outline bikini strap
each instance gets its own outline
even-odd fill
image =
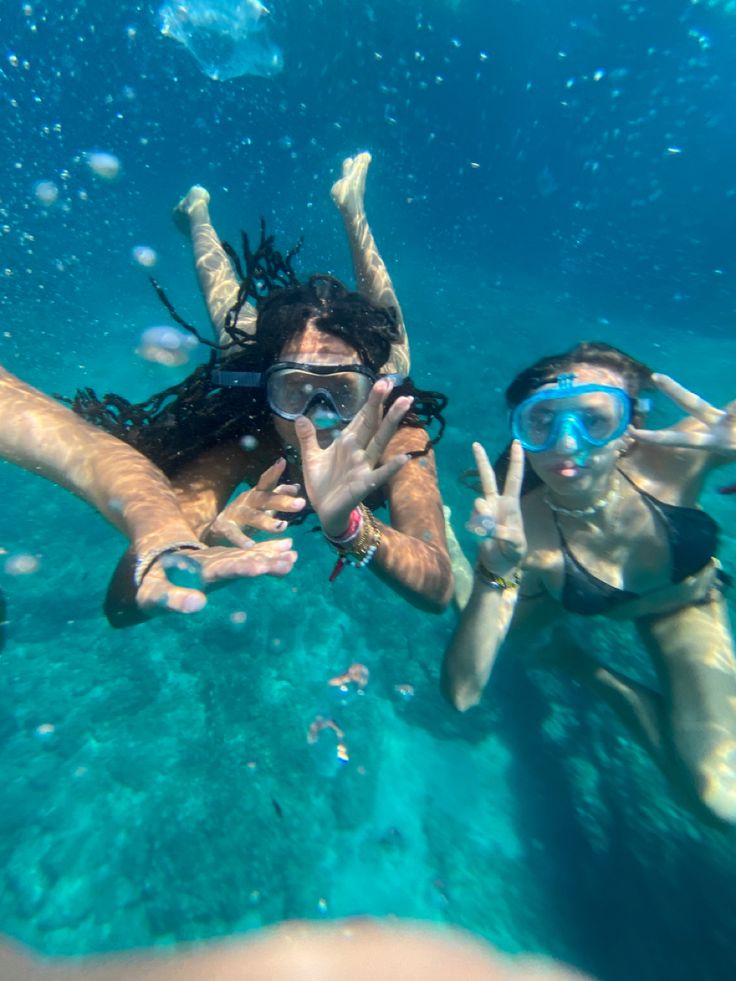
[[[642,495],[649,496],[646,492],[641,489],[633,480],[632,478],[627,475],[625,471],[617,467],[616,472],[622,476],[638,493]]]
[[[661,502],[651,494],[643,489],[630,477],[624,471],[617,467],[616,470],[639,495],[652,513],[658,516],[669,526],[669,522],[667,517],[663,510]]]

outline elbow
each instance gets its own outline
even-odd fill
[[[444,613],[449,606],[454,596],[454,578],[448,564],[447,572],[431,578],[427,577],[421,582],[413,586],[404,585],[399,590],[414,607],[424,612],[438,615]]]
[[[450,604],[453,594],[452,589],[448,592],[442,592],[425,598],[421,608],[426,612],[438,615],[444,613]]]
[[[480,692],[459,691],[455,691],[446,695],[451,704],[458,712],[463,713],[478,705],[480,701]]]
[[[453,708],[459,712],[464,713],[480,703],[482,689],[455,681],[449,674],[446,669],[443,668],[440,687],[443,695]]]
[[[429,595],[425,597],[427,613],[442,614],[449,606],[454,597],[455,585],[454,577],[449,558],[444,556],[445,560],[442,564],[436,585]]]

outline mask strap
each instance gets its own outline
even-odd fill
[[[558,387],[563,389],[570,388],[574,385],[575,377],[575,373],[564,373],[557,376],[557,381]]]

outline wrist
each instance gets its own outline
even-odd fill
[[[518,566],[512,567],[506,570],[502,573],[488,569],[479,557],[474,570],[475,579],[489,589],[500,592],[507,590],[518,590],[521,580],[521,572]]]
[[[504,555],[497,547],[489,554],[481,547],[477,553],[476,568],[479,567],[490,575],[496,575],[504,578],[511,577],[520,569],[524,555],[517,554],[513,557]]]
[[[355,511],[359,509],[359,504],[352,507],[341,507],[335,510],[327,509],[315,508],[323,534],[328,538],[333,538],[338,539],[342,537],[346,534]]]
[[[361,504],[354,510],[353,514],[357,513],[357,530],[341,541],[328,538],[329,542],[338,553],[338,558],[330,578],[331,582],[335,580],[346,563],[361,568],[366,567],[372,560],[381,543],[382,537],[381,529],[372,513],[365,505]],[[355,524],[356,517],[351,520],[351,526]]]
[[[205,549],[206,545],[195,539],[189,539],[176,542],[170,542],[157,548],[153,548],[138,554],[135,562],[133,578],[136,588],[140,588],[146,576],[157,562],[164,557],[183,550],[190,550],[195,551]]]
[[[160,549],[162,550],[177,542],[201,542],[200,534],[185,521],[174,521],[163,524],[159,523],[147,530],[140,530],[130,536],[130,546],[137,556],[141,556],[145,554],[151,554]]]
[[[323,527],[323,532],[330,543],[336,546],[345,547],[354,541],[358,536],[361,530],[363,523],[363,514],[360,508],[356,507],[350,513],[342,531],[338,534],[334,534],[329,530]],[[333,524],[337,525],[337,521]]]

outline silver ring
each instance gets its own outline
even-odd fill
[[[496,533],[496,519],[491,515],[483,515],[476,511],[474,511],[466,525],[466,530],[479,537],[494,538]]]

